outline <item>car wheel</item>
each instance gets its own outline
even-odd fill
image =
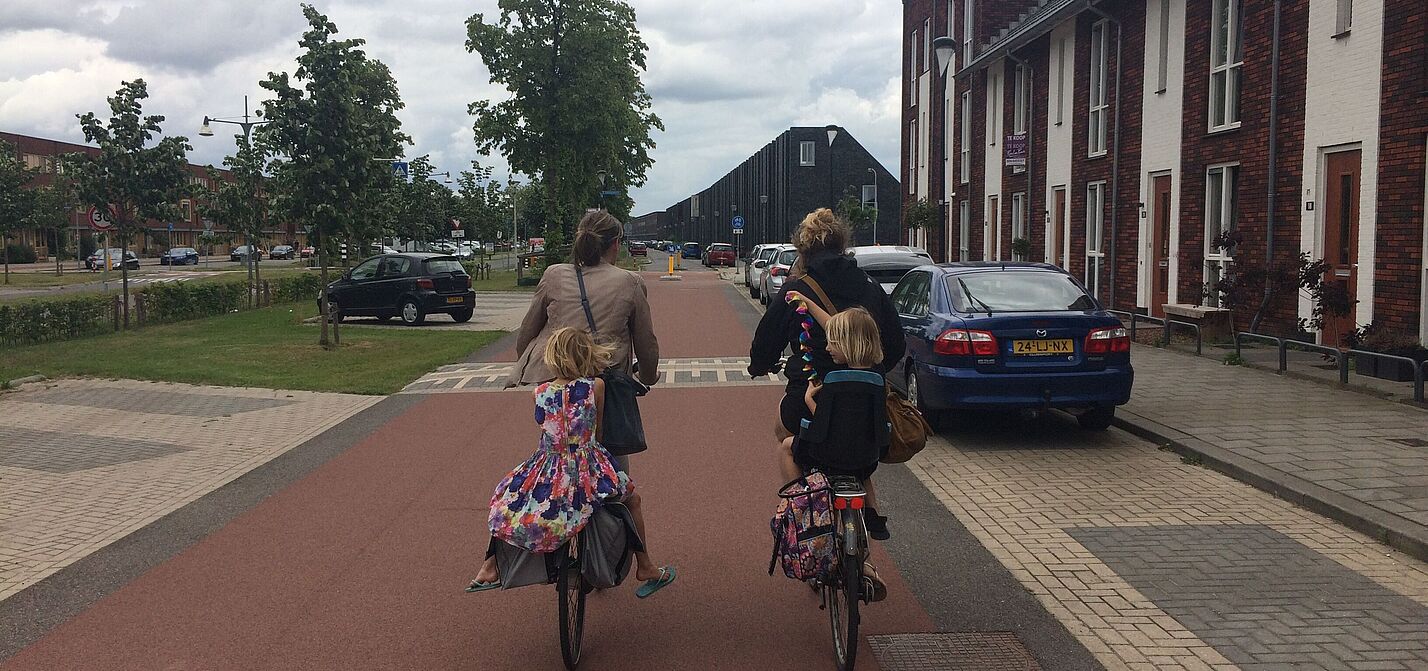
[[[1084,430],[1103,431],[1109,428],[1114,417],[1115,405],[1104,405],[1094,407],[1085,411],[1077,416],[1078,423]]]
[[[752,299],[760,299],[760,292],[758,288],[751,285],[749,288],[749,294]]]
[[[458,323],[464,323],[470,321],[472,318],[474,313],[474,309],[466,309],[451,313],[453,320]]]
[[[940,429],[940,421],[942,414],[938,411],[930,409],[926,404],[925,399],[922,395],[914,369],[914,365],[909,359],[906,386],[908,399],[923,415],[928,424],[936,431]]]
[[[409,326],[417,326],[424,323],[425,315],[423,310],[419,303],[414,299],[410,298],[406,298],[402,302],[399,308],[399,312],[402,322]]]

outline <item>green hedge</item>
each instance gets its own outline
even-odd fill
[[[144,319],[146,323],[162,323],[213,316],[238,310],[246,306],[246,282],[213,283],[167,282],[146,286],[140,292],[144,302]]]
[[[8,253],[8,262],[12,264],[28,264],[35,263],[38,258],[35,248],[29,245],[18,243],[10,243],[5,246]]]
[[[315,272],[298,275],[284,276],[270,282],[271,299],[275,303],[285,303],[315,301],[322,288],[321,276]]]
[[[113,300],[110,296],[96,295],[57,299],[25,301],[0,305],[0,342],[8,346],[16,346],[43,342],[74,339],[113,329]]]

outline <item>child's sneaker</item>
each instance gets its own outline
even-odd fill
[[[875,540],[882,541],[888,540],[891,537],[887,527],[887,517],[879,515],[874,507],[865,508],[865,521],[870,537]]]

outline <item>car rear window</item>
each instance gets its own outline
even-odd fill
[[[426,265],[428,272],[432,274],[445,273],[465,273],[464,269],[456,259],[452,258],[435,258],[427,261]]]
[[[714,244],[709,247],[709,251],[714,252],[724,252],[733,251],[732,245],[722,244]]]
[[[1006,270],[949,275],[945,280],[955,308],[960,312],[1082,311],[1096,308],[1094,302],[1069,276],[1051,272]]]
[[[776,262],[778,265],[791,266],[797,258],[798,253],[796,249],[791,249],[780,252]]]
[[[915,266],[908,266],[906,267],[880,268],[873,268],[866,270],[867,274],[880,284],[896,284]]]

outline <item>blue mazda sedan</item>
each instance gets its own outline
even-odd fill
[[[980,262],[925,265],[912,270],[899,282],[892,295],[907,340],[907,355],[888,376],[932,419],[943,410],[1052,408],[1072,410],[1083,428],[1101,430],[1109,427],[1116,407],[1129,401],[1133,379],[1128,333],[1119,320],[1104,310],[1075,278],[1055,266],[1035,263]]]

